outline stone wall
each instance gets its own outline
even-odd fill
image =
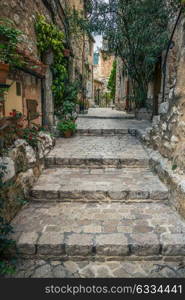
[[[174,168],[179,169],[181,173],[185,173],[185,48],[184,44],[185,40],[185,18],[183,17],[180,22],[174,38],[175,46],[170,52],[167,64],[167,77],[165,98],[165,102],[161,103],[159,107],[159,116],[154,118],[153,127],[151,131],[151,144],[154,148],[160,152],[162,156],[172,161]]]
[[[94,75],[95,79],[99,80],[99,81],[103,82],[104,86],[103,90],[105,91],[103,92],[107,92],[107,86],[109,78],[111,74],[114,58],[114,56],[109,54],[108,52],[101,49],[99,52],[99,61],[98,65],[95,66],[94,71]]]
[[[10,149],[5,157],[0,157],[0,165],[4,165],[6,168],[3,179],[4,185],[4,193],[6,201],[5,207],[3,215],[8,221],[12,219],[20,208],[29,198],[29,192],[34,183],[38,178],[41,174],[44,167],[44,161],[45,157],[50,151],[54,147],[55,139],[48,133],[40,132],[38,138],[38,150],[34,149],[24,140],[20,139],[16,140],[14,146]]]
[[[185,216],[185,17],[182,16],[177,29],[173,40],[176,46],[170,50],[167,63],[167,75],[165,93],[165,101],[159,104],[159,115],[154,116],[152,126],[144,134],[140,134],[144,143],[148,146],[151,166],[155,172],[157,172],[162,181],[168,185],[170,193],[170,202],[184,218]],[[162,85],[161,87],[161,93],[162,91]],[[162,97],[160,97],[161,102]]]

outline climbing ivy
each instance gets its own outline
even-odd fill
[[[116,87],[116,71],[117,65],[116,60],[114,60],[111,73],[108,84],[108,89],[110,90],[110,94],[113,101],[115,99]]]
[[[7,186],[7,184],[3,182],[3,178],[5,173],[6,173],[6,166],[4,163],[0,163],[0,275],[10,274],[14,273],[15,269],[15,261],[16,263],[15,257],[10,257],[9,253],[8,253],[11,248],[15,246],[15,241],[8,237],[12,232],[13,234],[13,228],[3,215],[5,215],[3,211],[5,206],[6,197],[5,196],[5,192],[4,192]]]
[[[21,62],[19,54],[17,52],[17,46],[21,39],[22,32],[18,30],[13,27],[13,23],[8,19],[4,19],[0,18],[0,62],[6,63],[11,65],[14,66],[21,65],[22,62]]]
[[[48,23],[43,15],[39,15],[37,18],[37,21],[35,25],[35,29],[37,34],[37,45],[42,57],[48,51],[52,51],[54,56],[54,61],[52,66],[53,78],[53,84],[52,88],[54,97],[55,113],[61,111],[64,98],[63,97],[65,84],[64,83],[68,76],[67,71],[67,65],[66,61],[64,57],[64,36],[63,32],[58,29],[56,25]]]

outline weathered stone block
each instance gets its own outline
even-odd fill
[[[64,239],[64,235],[60,232],[56,232],[43,232],[37,244],[38,254],[47,255],[63,255],[65,254]]]
[[[96,253],[97,255],[108,256],[124,256],[128,254],[128,241],[125,235],[123,234],[116,233],[114,234],[101,234],[96,236]]]
[[[169,102],[164,102],[160,104],[159,109],[159,114],[166,114],[168,112],[169,108]]]
[[[15,176],[15,167],[14,162],[11,158],[7,157],[3,157],[2,159],[0,156],[0,164],[4,166],[7,169],[4,171],[3,182],[5,182],[11,179]]]
[[[87,234],[72,234],[68,236],[65,242],[66,246],[66,254],[70,256],[85,256],[92,255],[93,245],[93,235]]]
[[[21,254],[25,254],[30,255],[35,254],[36,250],[36,245],[38,237],[38,234],[35,232],[29,232],[25,233],[22,233],[17,243],[17,246],[18,250]]]
[[[185,254],[185,233],[183,234],[174,234],[164,233],[166,234],[162,234],[161,239],[162,249],[162,253],[163,255],[172,256],[184,256]]]
[[[129,242],[130,244],[131,254],[138,256],[145,256],[154,255],[158,255],[160,250],[160,243],[156,234],[150,233],[145,234],[141,234],[137,233],[139,234],[131,234],[131,241]]]

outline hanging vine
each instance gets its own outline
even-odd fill
[[[63,32],[58,29],[56,25],[48,23],[43,15],[39,15],[37,18],[37,21],[35,25],[35,29],[37,34],[37,45],[42,57],[47,51],[52,51],[54,55],[54,61],[52,66],[53,78],[53,84],[52,88],[54,97],[55,112],[59,112],[62,110],[64,90],[65,83],[64,83],[68,76],[67,69],[67,65],[66,61],[64,57],[64,36]]]

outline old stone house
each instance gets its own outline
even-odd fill
[[[18,48],[19,53],[23,59],[27,61],[27,67],[17,68],[9,74],[6,84],[10,85],[5,101],[4,107],[1,106],[1,115],[8,116],[12,110],[16,110],[22,113],[29,119],[38,124],[46,125],[51,128],[55,123],[54,112],[54,107],[52,91],[52,74],[50,66],[52,65],[53,61],[52,53],[48,53],[42,62],[37,48],[37,37],[35,31],[35,24],[37,15],[44,15],[49,23],[56,24],[59,29],[64,32],[65,38],[65,47],[70,50],[70,55],[67,59],[69,60],[69,66],[70,78],[73,80],[80,78],[83,82],[85,87],[90,86],[91,90],[87,92],[86,88],[83,94],[91,100],[93,98],[93,70],[92,66],[93,44],[93,39],[81,36],[81,44],[84,51],[82,52],[80,47],[69,34],[66,11],[70,8],[74,8],[85,13],[85,1],[77,0],[59,0],[55,1],[51,0],[37,0],[35,1],[21,0],[14,1],[10,0],[0,1],[0,18],[7,18],[13,22],[13,26],[21,31],[23,39]],[[37,68],[32,68],[33,65],[40,66]],[[89,80],[92,84],[89,84]]]
[[[108,83],[111,73],[114,60],[114,55],[110,54],[107,50],[106,45],[105,47],[105,42],[104,40],[102,49],[98,49],[100,50],[94,54],[94,63],[95,61],[94,68],[94,76],[95,80],[100,82],[104,84],[102,85],[101,83],[101,93],[102,95],[108,92],[107,85],[108,87]]]

